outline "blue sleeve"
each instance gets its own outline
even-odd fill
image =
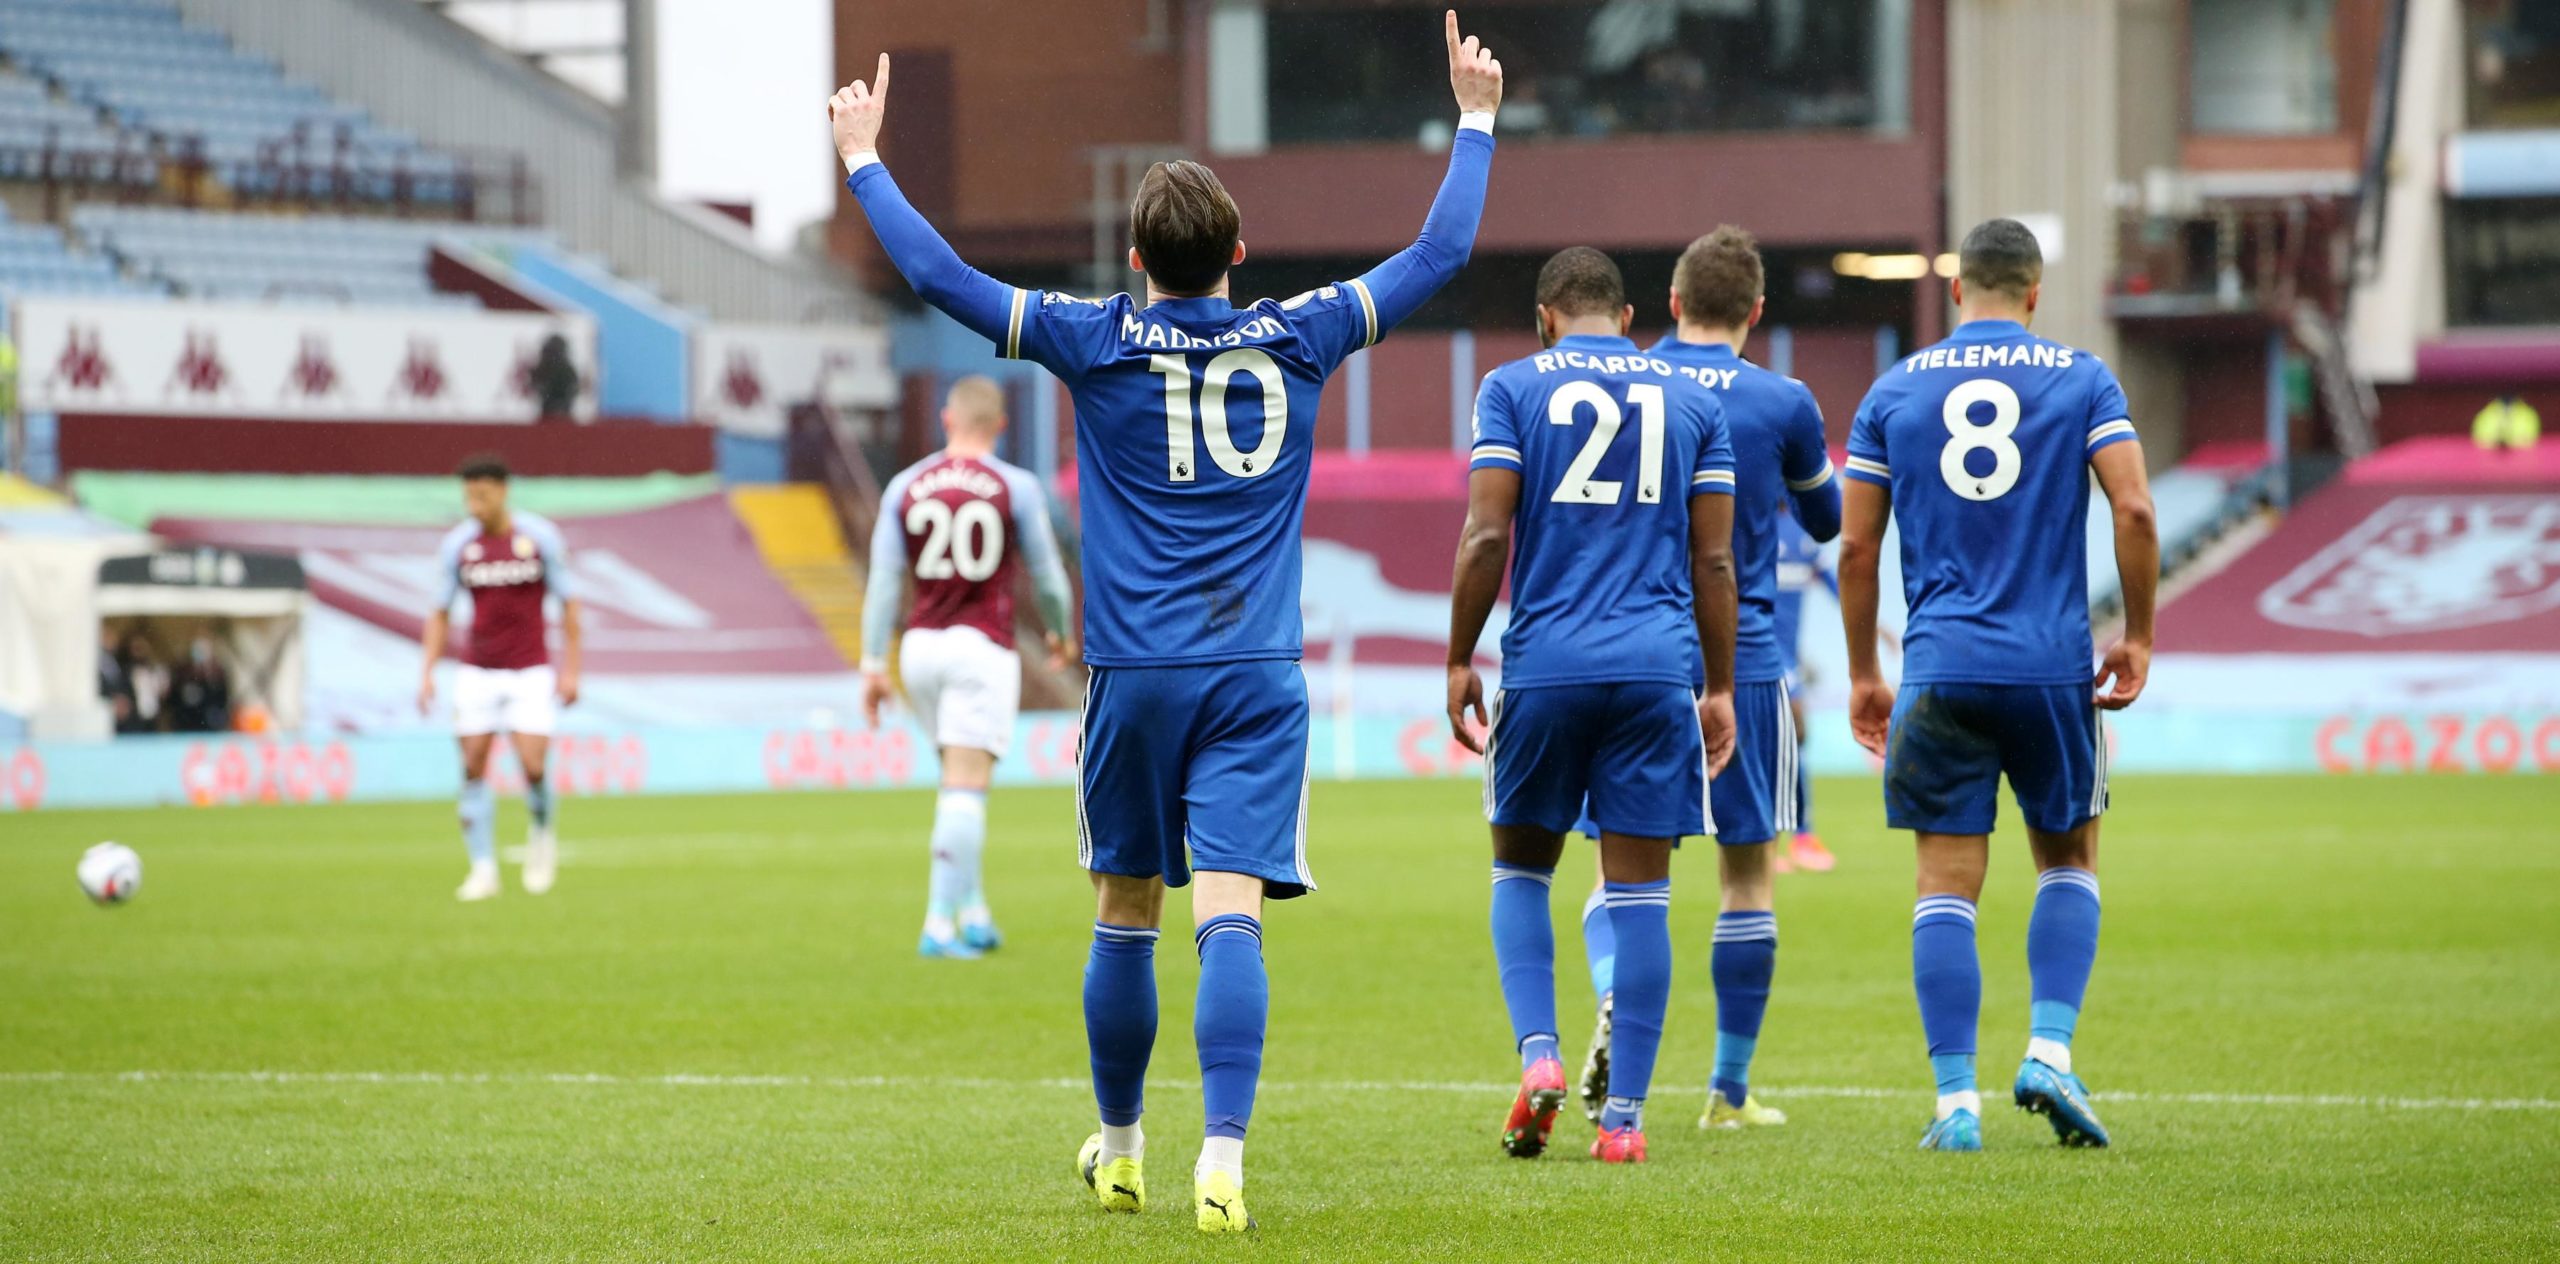
[[[845,184],[861,204],[882,247],[899,272],[926,302],[950,315],[962,325],[1004,347],[1009,325],[1017,325],[1026,294],[969,267],[904,197],[884,165],[873,161],[847,177]]]
[[[568,562],[565,538],[556,525],[545,518],[526,522],[526,532],[534,541],[543,564],[544,583],[551,595],[563,601],[576,600],[578,595]]]
[[[910,482],[909,472],[901,472],[883,491],[869,547],[870,558],[861,618],[862,638],[859,662],[862,671],[884,670],[901,609],[905,577],[908,569],[908,553],[903,516],[905,494]]]
[[[1818,405],[1809,389],[1794,383],[1799,405],[1782,437],[1782,470],[1796,517],[1808,536],[1820,543],[1836,538],[1841,525],[1841,495],[1829,457],[1825,433]]]
[[[470,528],[467,523],[449,532],[440,543],[437,555],[435,586],[436,598],[431,613],[448,613],[462,592],[459,570],[461,556]]]
[[[1344,323],[1345,337],[1333,346],[1338,359],[1373,344],[1410,316],[1459,272],[1470,256],[1482,214],[1495,142],[1490,133],[1462,126],[1453,140],[1448,169],[1416,242],[1347,284],[1358,297],[1362,320]]]
[[[1891,475],[1878,395],[1872,391],[1863,401],[1854,419],[1847,447],[1847,466],[1843,476],[1890,489]]]
[[[1690,393],[1704,413],[1707,424],[1706,441],[1701,444],[1691,483],[1692,496],[1712,493],[1735,494],[1734,453],[1724,407],[1721,401],[1702,388]]]
[[[1021,557],[1032,583],[1035,602],[1049,630],[1063,637],[1072,634],[1071,587],[1049,516],[1046,498],[1037,480],[1027,472],[1009,467],[998,467],[1010,487],[1016,536],[1021,544]]]
[[[2095,380],[2088,418],[2088,430],[2085,454],[2093,458],[2099,450],[2117,443],[2135,440],[2138,436],[2129,416],[2130,408],[2119,383],[2111,372],[2092,358]]]
[[[1512,415],[1509,395],[1489,372],[1480,386],[1473,414],[1473,439],[1469,470],[1489,468],[1507,469],[1525,474],[1525,462]]]

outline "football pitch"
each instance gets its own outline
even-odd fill
[[[2100,854],[2107,924],[2076,1052],[2117,1146],[2064,1152],[2041,1121],[2007,1109],[2005,1088],[2025,1039],[2029,865],[2008,804],[1983,915],[1985,1155],[1917,1153],[1933,1095],[1907,973],[1912,874],[1906,841],[1883,831],[1871,780],[1821,782],[1816,805],[1840,870],[1780,879],[1782,952],[1754,1087],[1793,1122],[1749,1135],[1695,1130],[1714,1034],[1706,956],[1714,909],[1712,861],[1696,846],[1675,867],[1676,987],[1642,1169],[1607,1168],[1584,1157],[1590,1131],[1570,1107],[1547,1159],[1507,1160],[1495,1140],[1517,1074],[1485,933],[1488,851],[1471,782],[1319,784],[1310,850],[1321,894],[1269,912],[1272,1036],[1247,1162],[1256,1236],[1203,1240],[1186,1205],[1198,1133],[1187,902],[1175,895],[1158,961],[1164,1011],[1150,1096],[1150,1210],[1107,1218],[1069,1170],[1092,1119],[1077,991],[1092,911],[1064,791],[999,791],[992,801],[987,883],[1010,943],[983,963],[916,959],[929,795],[895,794],[567,801],[558,891],[460,907],[449,895],[464,866],[447,804],[47,814],[0,819],[0,1253],[10,1260],[383,1260],[1420,1258],[2552,1258],[2560,1247],[2560,792],[2548,779],[2123,779]],[[1575,923],[1592,860],[1577,847],[1555,883],[1565,1046],[1578,1058],[1588,1004]],[[71,880],[79,850],[105,837],[138,847],[148,876],[134,905],[93,909]]]

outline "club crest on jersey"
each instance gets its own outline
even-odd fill
[[[2472,627],[2530,617],[2560,607],[2560,495],[2470,495],[2397,497],[2262,592],[2258,605],[2264,618],[2287,625],[2381,637]]]
[[[512,538],[512,553],[518,558],[530,558],[536,553],[536,546],[530,538],[519,533]]]

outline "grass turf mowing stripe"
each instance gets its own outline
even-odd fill
[[[737,1075],[677,1073],[639,1076],[576,1072],[450,1073],[445,1072],[129,1070],[112,1072],[40,1071],[0,1072],[0,1082],[197,1082],[290,1085],[523,1085],[752,1088],[800,1088],[1083,1089],[1090,1086],[1084,1079],[1063,1077],[1012,1079],[982,1077]],[[2413,1110],[2560,1111],[2560,1098],[2427,1098],[2329,1094],[2183,1093],[2117,1090],[2090,1094],[2094,1100],[2121,1103]],[[1506,1094],[1518,1086],[1493,1082],[1419,1081],[1265,1081],[1261,1090],[1316,1093],[1413,1092]],[[1769,1096],[1874,1099],[1922,1096],[1917,1090],[1858,1086],[1777,1086],[1759,1088]],[[1171,1078],[1149,1080],[1153,1089],[1194,1090],[1197,1082]]]

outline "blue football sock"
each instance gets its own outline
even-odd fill
[[[1197,929],[1197,942],[1201,965],[1195,1014],[1195,1040],[1200,1065],[1206,1136],[1217,1138],[1243,1139],[1252,1112],[1262,1061],[1268,1005],[1268,979],[1261,951],[1261,928],[1257,919],[1239,913],[1211,918]]]
[[[1800,751],[1797,760],[1794,792],[1797,806],[1795,832],[1801,835],[1809,835],[1815,833],[1814,817],[1807,768]]]
[[[1617,944],[1613,983],[1614,1004],[1608,1094],[1602,1120],[1602,1128],[1641,1127],[1643,1102],[1647,1096],[1664,1024],[1672,971],[1668,916],[1670,885],[1669,880],[1647,883],[1606,883],[1603,891]]]
[[[1730,1105],[1740,1106],[1747,1096],[1748,1074],[1771,988],[1778,943],[1774,911],[1732,911],[1719,914],[1710,963],[1717,1003],[1717,1051],[1712,1086]]]
[[[1491,932],[1502,991],[1524,1070],[1540,1057],[1558,1057],[1554,963],[1555,947],[1549,900],[1553,870],[1512,865],[1497,861],[1492,867]]]
[[[2042,873],[2028,928],[2027,950],[2031,979],[2031,1039],[2058,1044],[2066,1059],[2098,946],[2101,912],[2098,880],[2088,869],[2063,865]]]
[[[1608,999],[1612,990],[1616,939],[1601,890],[1595,888],[1584,905],[1581,923],[1587,962],[1596,1001]]]
[[[985,826],[984,796],[981,792],[945,789],[938,798],[931,838],[931,871],[928,916],[948,920],[977,899]]]
[[[1916,906],[1912,945],[1915,990],[1940,1098],[1976,1089],[1973,1069],[1981,993],[1981,976],[1975,940],[1975,904],[1954,894],[1921,897]]]
[[[550,827],[552,819],[554,798],[546,776],[528,778],[524,789],[524,798],[533,826],[538,829]]]
[[[1143,1111],[1143,1085],[1157,1030],[1158,1011],[1153,959],[1157,930],[1096,923],[1084,980],[1083,1000],[1095,1094],[1102,1123],[1122,1127],[1137,1123]]]
[[[494,837],[495,800],[493,791],[485,779],[466,779],[460,792],[458,808],[459,818],[470,859],[474,865],[496,864],[496,851]]]

